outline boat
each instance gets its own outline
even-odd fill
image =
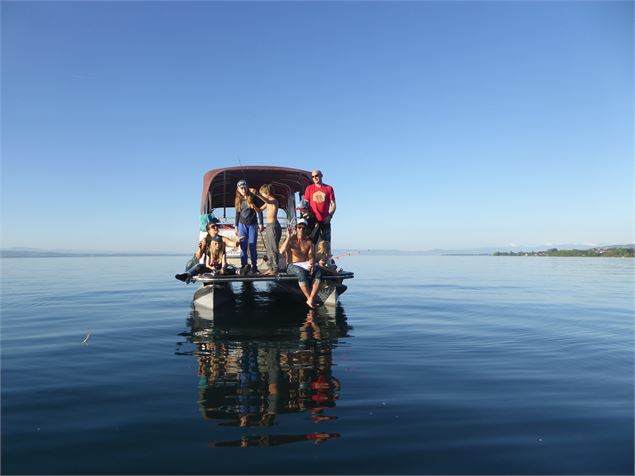
[[[237,240],[237,231],[234,226],[235,214],[234,202],[237,182],[242,179],[246,180],[250,188],[258,189],[265,184],[273,184],[274,196],[279,202],[278,220],[282,228],[282,237],[280,243],[284,242],[290,228],[294,228],[297,220],[296,211],[297,204],[302,200],[305,189],[312,181],[310,171],[292,168],[268,166],[238,166],[211,170],[204,174],[199,219],[199,240],[206,236],[205,225],[211,221],[217,222],[219,234],[232,240]],[[283,272],[273,276],[254,274],[243,275],[207,273],[192,277],[192,281],[200,285],[193,297],[193,303],[196,308],[213,310],[221,306],[226,306],[234,302],[235,294],[234,285],[241,284],[266,285],[273,291],[281,291],[293,299],[303,296],[298,284],[296,276]],[[354,278],[354,272],[339,270],[336,274],[323,276],[316,298],[316,304],[332,307],[337,306],[340,296],[348,289],[343,280]],[[240,269],[240,247],[226,247],[227,263],[236,269]],[[264,240],[259,232],[257,268],[262,269],[266,268]],[[280,255],[280,270],[286,270],[285,256]]]

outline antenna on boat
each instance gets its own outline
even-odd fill
[[[239,155],[237,153],[236,157],[240,167],[245,179],[246,179],[245,169],[244,168]]]

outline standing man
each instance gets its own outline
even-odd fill
[[[317,218],[319,229],[319,239],[331,242],[331,220],[336,209],[336,205],[333,187],[322,182],[323,173],[319,170],[314,170],[311,174],[313,183],[306,188],[304,196],[309,202],[311,208]]]

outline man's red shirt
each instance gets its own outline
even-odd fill
[[[321,223],[328,216],[330,203],[335,200],[334,191],[330,185],[324,184],[320,185],[312,184],[305,189],[304,198],[309,201],[311,208],[316,216],[317,220]]]

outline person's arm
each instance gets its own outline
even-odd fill
[[[200,260],[201,257],[204,251],[205,241],[205,239],[203,239],[198,242],[197,247],[195,253],[196,258]]]
[[[224,273],[227,267],[227,259],[226,254],[224,251],[221,255],[221,273]]]
[[[290,242],[293,238],[294,235],[292,233],[288,233],[288,234],[285,240],[279,250],[280,254],[284,256],[286,261],[287,265],[291,264],[290,248],[291,246]]]
[[[205,259],[205,265],[206,267],[211,269],[212,268],[211,263],[211,254],[207,253],[206,252]]]
[[[275,198],[267,198],[262,195],[254,188],[253,188],[249,190],[262,201],[263,201],[265,205],[268,204],[272,204],[276,201]]]
[[[231,239],[224,236],[222,236],[222,239],[224,243],[226,246],[235,247],[239,246],[239,242],[246,238],[243,236],[239,237],[239,240],[231,240]]]
[[[320,223],[315,220],[313,222],[313,228],[309,234],[309,238],[312,242],[315,241],[316,241],[315,238],[318,233],[319,235],[320,229]]]
[[[330,200],[329,209],[329,214],[332,218],[336,210],[336,202],[333,188],[331,187],[330,186],[329,195]]]
[[[312,273],[314,269],[315,261],[315,251],[313,243],[309,240],[310,245],[309,247],[308,254],[309,260],[308,258],[310,269],[309,267],[309,272]]]
[[[290,234],[292,233],[288,233],[287,236],[284,241],[280,247],[279,251],[282,255],[282,253],[286,253],[288,248],[290,239],[292,235]]]
[[[252,195],[260,199],[263,203],[262,207],[257,206],[254,202],[251,207],[256,211],[257,215],[257,220],[259,229],[261,232],[264,228],[264,223],[262,211],[267,206],[267,200],[263,197],[254,189],[250,189]]]
[[[261,211],[266,208],[267,202],[267,200],[254,188],[249,188],[250,192],[255,196],[259,198],[263,203],[263,205],[259,207],[254,204],[254,208],[257,212],[259,210]]]

